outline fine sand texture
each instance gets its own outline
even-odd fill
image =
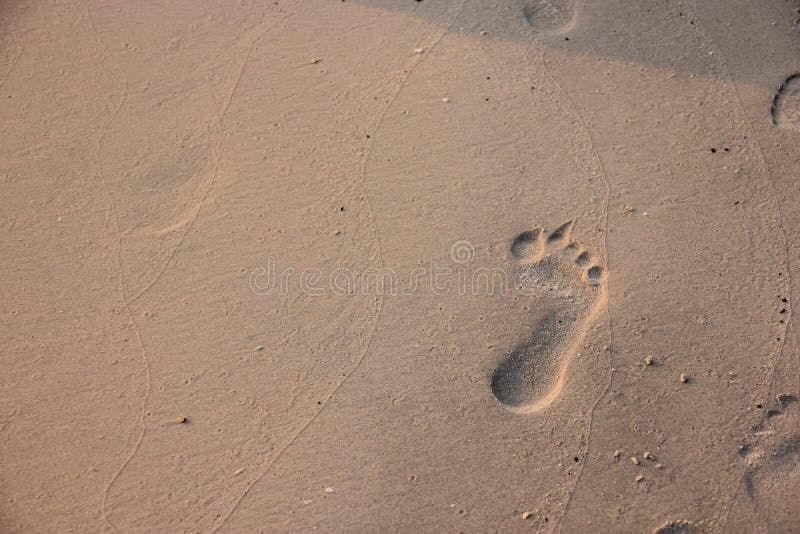
[[[0,359],[0,532],[489,532],[800,533],[800,349],[793,311],[800,297],[800,5],[796,0],[730,0],[638,2],[627,0],[302,0],[252,1],[0,0]]]

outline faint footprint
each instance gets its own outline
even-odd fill
[[[528,24],[535,30],[541,32],[562,32],[571,29],[575,22],[575,10],[573,0],[532,0],[525,3],[523,7],[523,15]]]
[[[793,418],[786,418],[782,423],[774,427],[772,422],[766,424],[768,428],[758,431],[761,443],[751,446],[745,445],[740,448],[740,454],[748,465],[742,480],[743,491],[738,500],[733,502],[737,510],[748,510],[755,515],[756,522],[765,523],[767,532],[797,532],[797,514],[791,512],[791,507],[787,507],[787,503],[795,502],[800,491],[800,434],[788,434],[793,431]],[[744,522],[742,516],[730,523]]]
[[[800,73],[795,73],[788,77],[779,85],[773,100],[771,111],[773,125],[784,128],[800,131]]]
[[[511,244],[511,258],[518,263],[517,288],[523,295],[540,295],[544,312],[529,339],[516,347],[496,368],[491,379],[491,390],[496,399],[511,410],[528,413],[544,408],[557,397],[563,386],[565,369],[586,331],[587,325],[605,299],[604,270],[580,245],[569,240],[573,222],[569,221],[546,236],[541,229],[523,232],[514,238]]]

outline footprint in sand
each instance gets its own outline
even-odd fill
[[[545,33],[554,32],[563,32],[571,29],[575,21],[575,8],[572,0],[532,0],[525,3],[523,7],[523,15],[528,24],[536,31]]]
[[[681,520],[676,520],[674,521],[670,521],[664,524],[655,530],[653,534],[693,534],[699,532],[692,522]]]
[[[540,229],[524,232],[515,237],[511,244],[511,258],[519,266],[515,282],[521,294],[540,296],[544,313],[528,339],[516,347],[495,369],[491,378],[491,390],[497,400],[513,411],[529,413],[545,408],[557,397],[563,386],[565,369],[586,331],[587,326],[605,298],[604,270],[590,253],[569,239],[573,224],[571,220],[547,235]]]
[[[796,73],[789,76],[779,85],[773,100],[771,112],[773,124],[778,127],[800,131],[800,73]]]

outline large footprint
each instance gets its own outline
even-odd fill
[[[516,281],[517,290],[528,296],[539,295],[544,307],[543,314],[528,340],[518,345],[496,368],[491,379],[491,391],[498,401],[513,411],[528,413],[538,411],[550,404],[559,394],[563,386],[566,367],[584,336],[587,326],[605,299],[604,269],[595,262],[595,258],[578,244],[568,240],[574,222],[569,221],[547,235],[540,229],[524,232],[515,237],[511,244],[511,257],[519,266]]]

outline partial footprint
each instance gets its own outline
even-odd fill
[[[800,73],[795,73],[786,78],[778,87],[772,105],[771,112],[773,124],[779,127],[800,131]]]
[[[654,531],[654,534],[694,534],[698,532],[698,530],[692,522],[681,520],[673,520],[675,521],[670,521],[664,524]]]
[[[580,245],[569,241],[572,225],[571,221],[546,235],[539,229],[524,232],[515,237],[511,244],[511,256],[518,264],[517,289],[525,296],[540,296],[544,312],[529,339],[516,347],[496,368],[491,379],[491,390],[496,399],[511,410],[528,413],[539,410],[550,404],[558,396],[563,386],[565,368],[583,338],[589,321],[596,313],[605,297],[603,281],[604,270],[587,251],[582,250]]]
[[[523,7],[523,16],[530,26],[535,30],[541,32],[561,32],[569,30],[574,24],[575,20],[575,10],[573,0],[532,0],[525,3]]]

